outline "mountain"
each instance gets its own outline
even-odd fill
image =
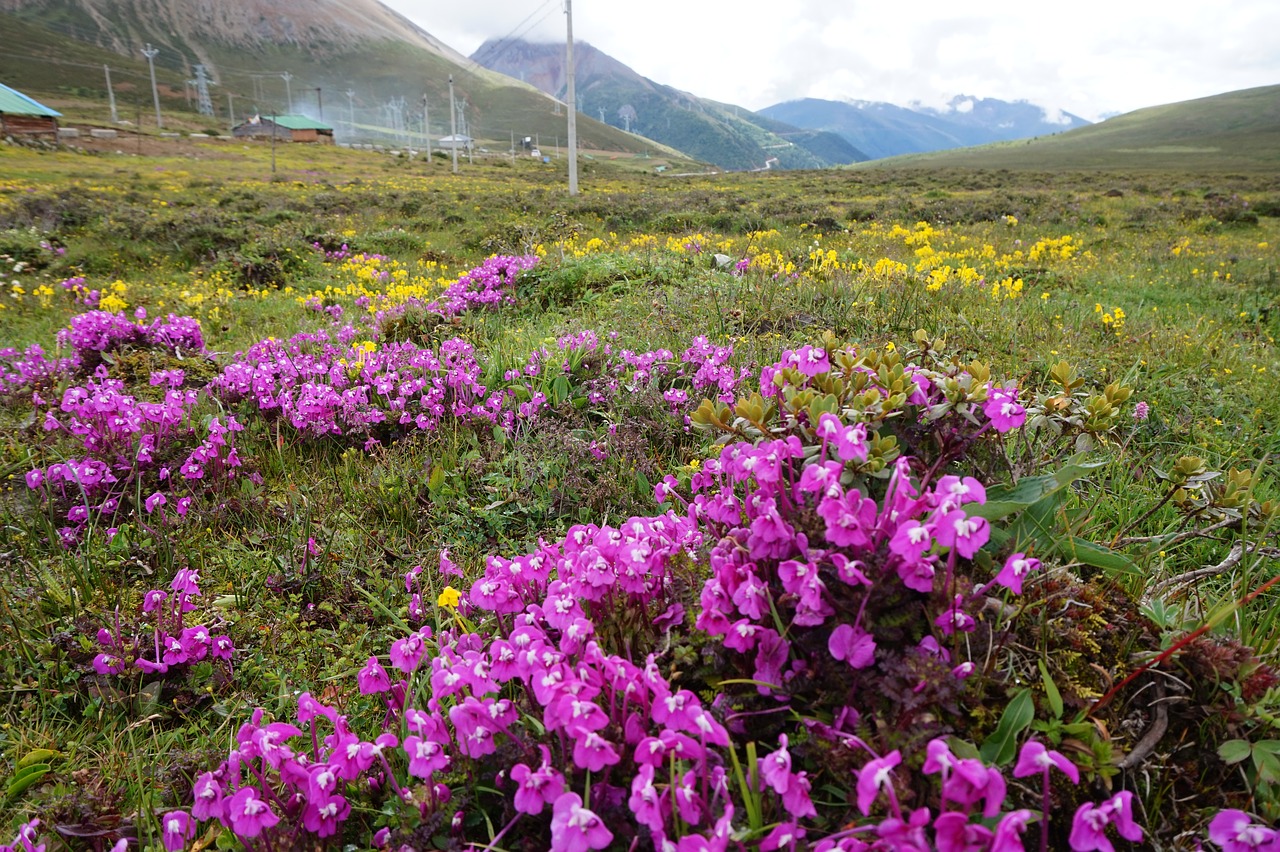
[[[149,80],[141,46],[153,44],[161,98],[168,109],[190,108],[185,86],[201,63],[215,85],[209,90],[216,114],[209,123],[227,127],[229,108],[239,117],[272,110],[302,112],[334,124],[338,138],[380,139],[412,143],[421,138],[424,94],[432,136],[450,133],[448,99],[450,75],[471,136],[506,148],[511,136],[565,137],[567,118],[554,101],[538,89],[480,67],[376,0],[0,0],[0,79],[35,96],[107,100],[102,63],[111,65],[117,100],[149,106]],[[577,124],[581,148],[639,153],[657,146],[584,116]]]
[[[1280,84],[1236,91],[1198,99],[1141,109],[1054,136],[995,144],[967,150],[943,151],[893,159],[884,165],[901,166],[1023,169],[1045,170],[1060,169],[1152,170],[1196,172],[1231,171],[1280,171]]]
[[[1050,111],[1026,102],[1008,102],[996,99],[957,96],[943,109],[902,107],[887,103],[867,101],[831,101],[811,98],[781,103],[761,110],[761,114],[799,127],[836,133],[850,144],[874,158],[955,148],[1056,133],[1089,124],[1083,119],[1068,113]]]
[[[661,142],[694,158],[729,169],[747,169],[774,166],[782,168],[811,168],[862,161],[868,157],[834,133],[799,128],[734,106],[718,103],[653,81],[583,41],[575,43],[575,89],[581,112],[611,126]],[[474,63],[528,83],[557,98],[565,99],[568,88],[563,44],[538,44],[518,39],[488,40],[470,57]]]

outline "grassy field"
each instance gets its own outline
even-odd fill
[[[0,581],[3,825],[35,827],[50,848],[187,848],[640,849],[811,848],[828,836],[843,849],[943,847],[968,830],[973,849],[1004,839],[1065,849],[1119,836],[1146,848],[1192,848],[1196,837],[1221,845],[1229,822],[1280,818],[1276,491],[1280,182],[1274,174],[893,169],[663,178],[600,159],[583,163],[583,194],[567,198],[563,163],[485,160],[453,176],[443,162],[283,145],[274,174],[266,147],[189,142],[169,157],[0,149]]]

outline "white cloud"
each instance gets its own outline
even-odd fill
[[[587,41],[654,80],[710,98],[754,108],[801,97],[909,102],[944,108],[957,93],[1029,102],[1090,117],[1280,81],[1280,4],[1241,0],[1172,6],[1155,0],[1082,0],[1069,7],[1012,0],[987,0],[981,4],[939,0],[919,0],[908,13],[895,4],[837,3],[832,0],[794,0],[786,5],[762,0],[649,0],[642,5],[606,0],[579,0],[574,10],[575,38]],[[486,38],[519,35],[538,40],[563,40],[566,27],[561,0],[473,0],[467,3],[440,3],[429,0],[389,0],[388,4],[463,54],[471,54]]]

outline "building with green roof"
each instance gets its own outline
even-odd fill
[[[330,144],[334,143],[334,131],[331,126],[303,115],[283,114],[279,115],[257,115],[233,128],[233,136],[241,138],[275,138],[282,141]]]
[[[60,114],[29,97],[7,86],[0,84],[0,137],[49,136],[56,140],[58,131],[58,119]]]

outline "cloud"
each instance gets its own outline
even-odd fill
[[[786,5],[758,0],[651,0],[641,5],[591,0],[575,7],[575,34],[652,79],[709,98],[754,108],[801,97],[922,103],[942,110],[956,94],[1028,101],[1045,107],[1051,116],[1065,110],[1088,118],[1280,81],[1280,4],[1233,0],[1172,8],[1154,0],[1081,0],[1069,7],[1009,0],[960,5],[951,0],[917,0],[908,13],[893,4],[835,4],[827,0],[794,0]],[[390,5],[457,50],[469,55],[486,39],[514,35],[545,41],[565,38],[562,0],[473,0],[469,3],[445,4],[423,0],[390,0]]]

